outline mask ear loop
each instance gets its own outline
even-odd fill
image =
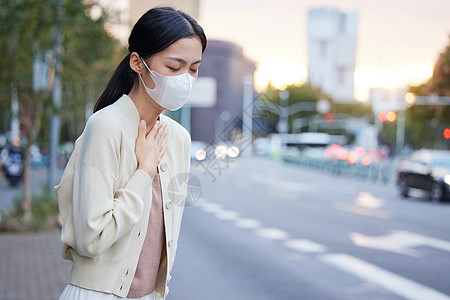
[[[148,66],[145,61],[144,61],[142,57],[140,57],[142,61],[150,73],[154,76],[156,75],[152,72],[152,71]]]

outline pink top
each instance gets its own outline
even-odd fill
[[[159,173],[156,173],[153,179],[152,188],[152,204],[146,237],[141,251],[136,271],[127,298],[139,298],[152,293],[155,288],[158,271],[161,259],[162,251],[165,240],[162,194]]]

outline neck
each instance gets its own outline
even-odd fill
[[[165,110],[154,102],[147,93],[140,88],[137,89],[132,89],[128,95],[134,102],[139,114],[141,120],[145,120],[147,125],[147,133],[148,133],[158,118],[160,114]]]

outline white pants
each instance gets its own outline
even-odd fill
[[[122,298],[114,295],[85,289],[71,284],[67,284],[59,299],[60,300],[118,300],[123,299],[146,300],[155,300],[155,291],[150,294],[139,298]]]

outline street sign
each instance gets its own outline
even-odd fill
[[[212,107],[216,105],[217,99],[217,80],[213,77],[198,77],[195,82],[190,95],[188,99],[188,103],[193,107]]]
[[[322,99],[317,102],[316,107],[317,111],[321,114],[325,114],[329,112],[330,110],[330,103],[329,101],[325,99]]]

